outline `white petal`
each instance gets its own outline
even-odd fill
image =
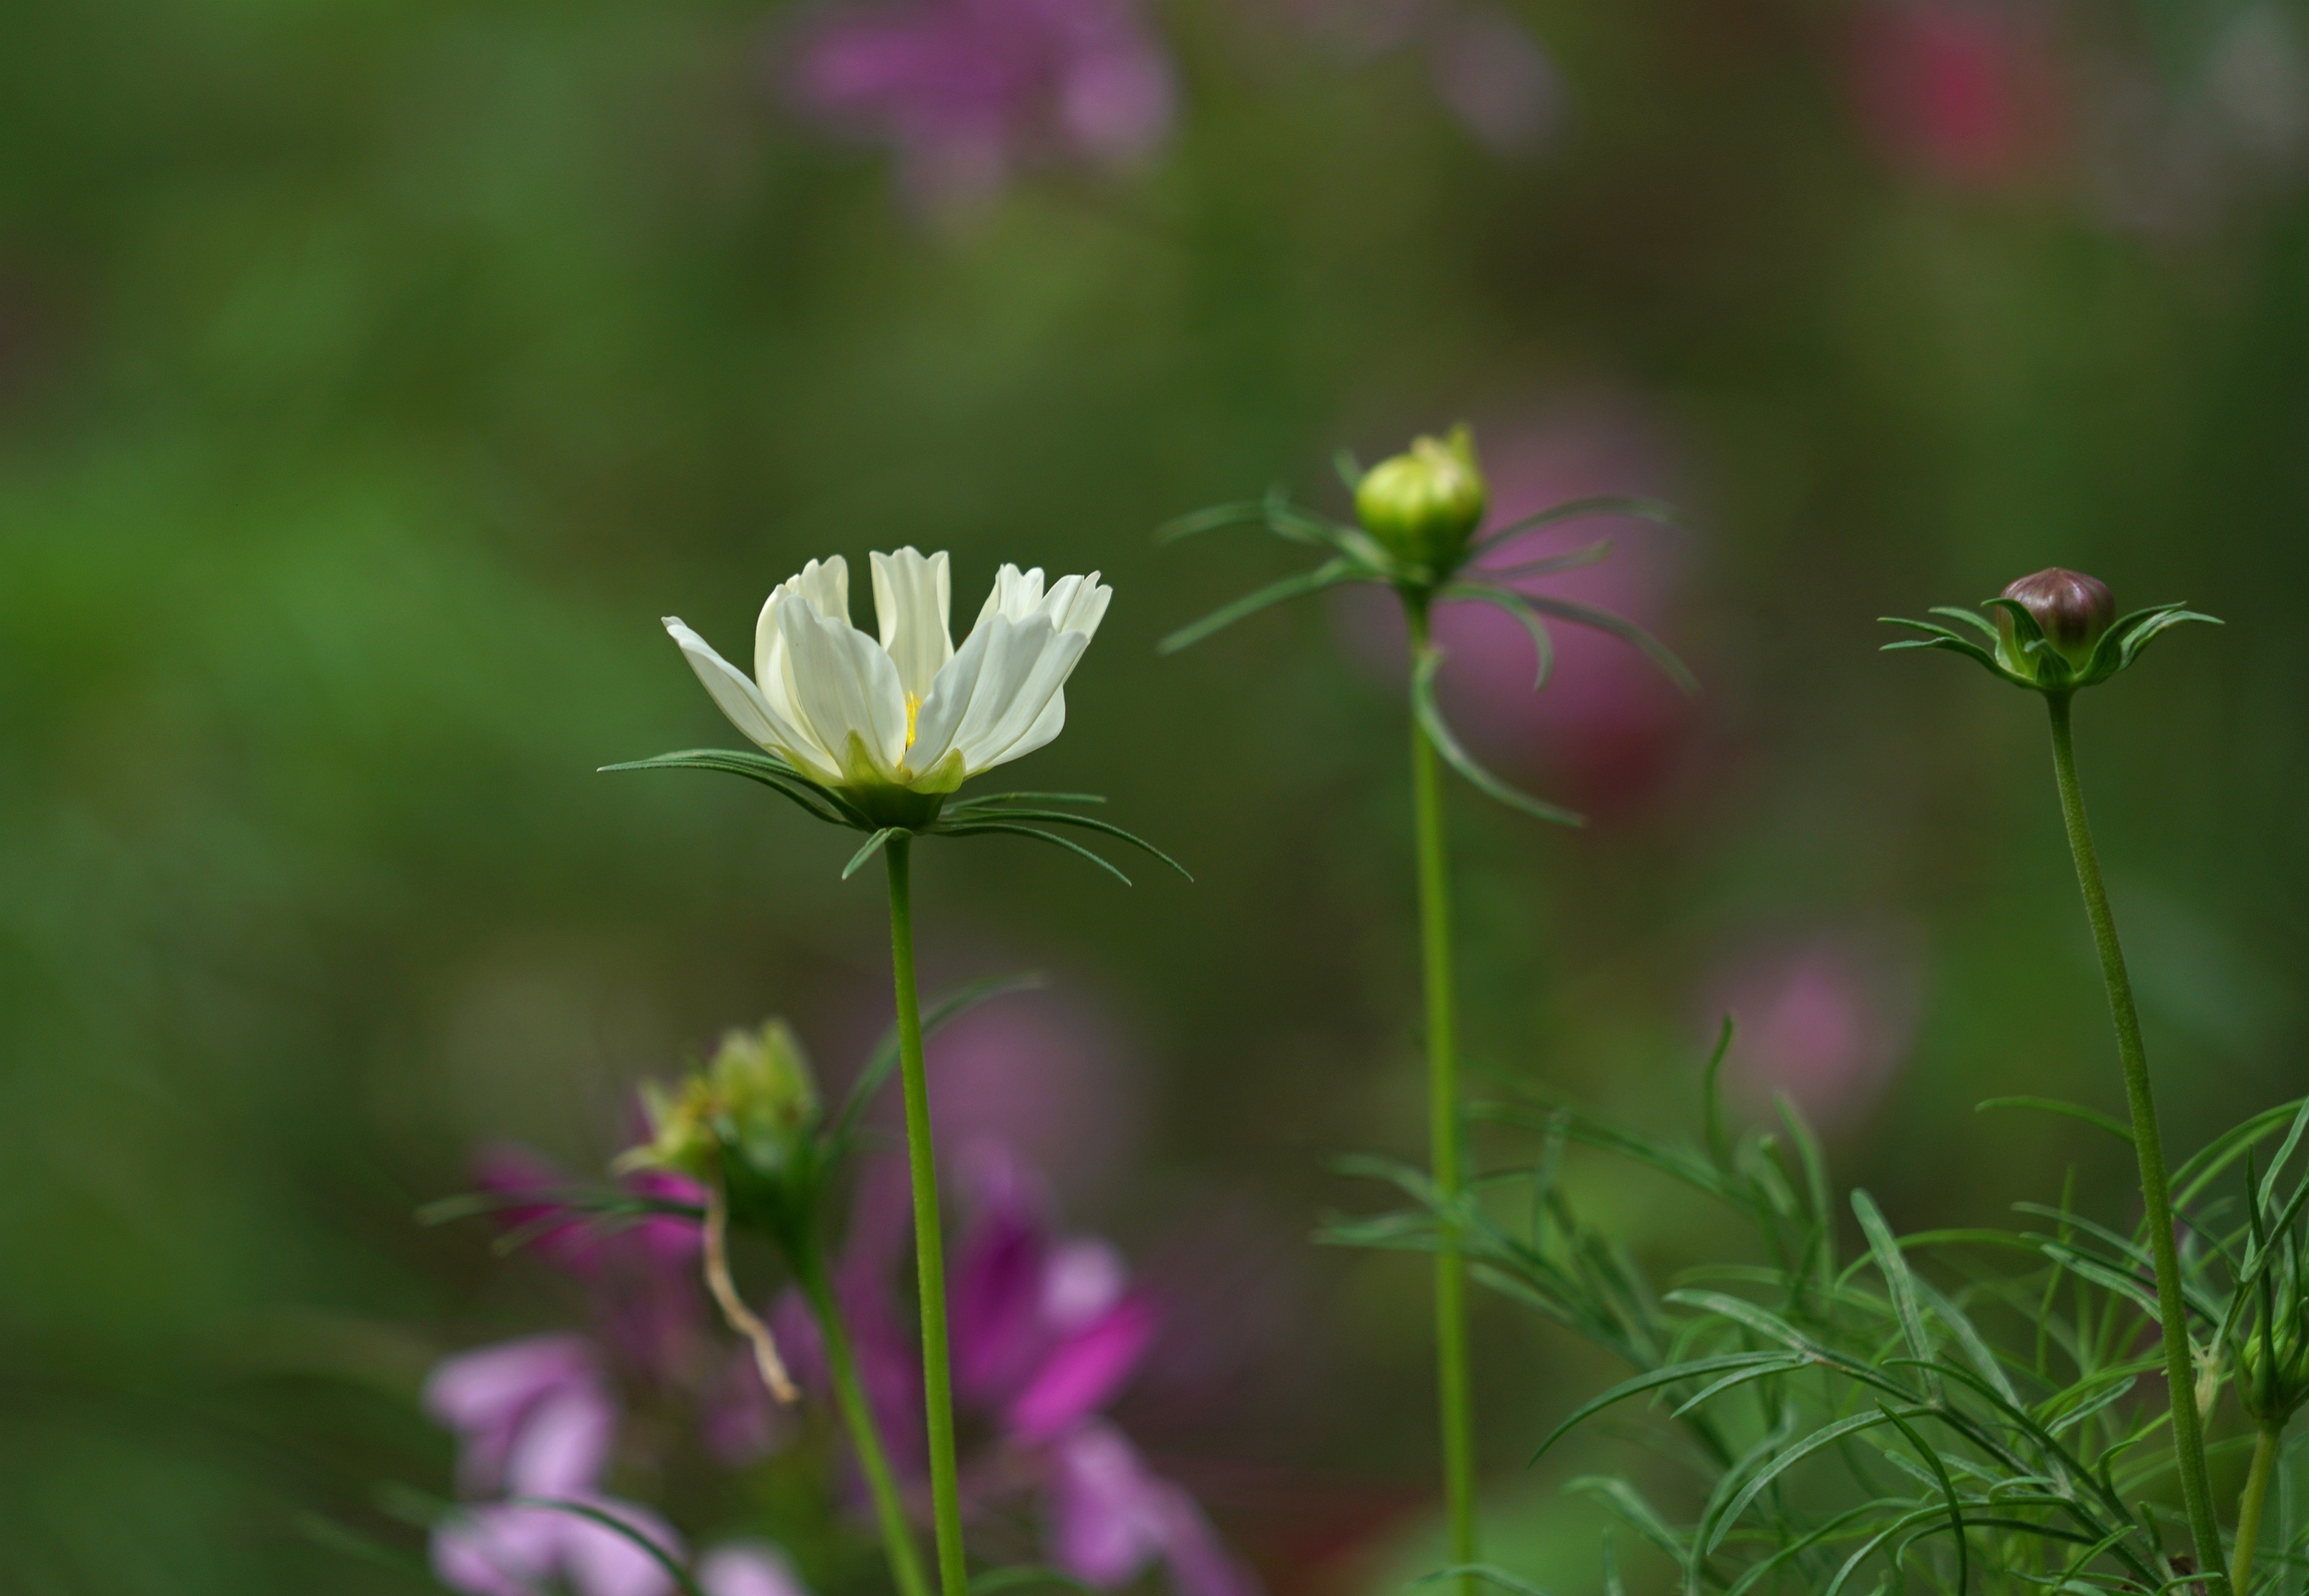
[[[721,656],[697,634],[675,617],[662,621],[681,649],[696,676],[733,725],[752,742],[787,759],[815,780],[838,780],[837,769],[805,729],[776,712],[755,685]]]
[[[783,585],[796,591],[808,601],[812,608],[823,617],[848,621],[850,617],[846,558],[837,554],[821,562],[814,559],[807,563],[801,572]]]
[[[943,550],[926,558],[910,546],[891,556],[876,552],[870,557],[880,644],[895,663],[902,689],[919,702],[926,698],[938,671],[954,656],[949,630],[950,583],[948,555]]]
[[[999,759],[987,761],[988,764],[1011,762],[1034,751],[1054,739],[1064,728],[1066,714],[1065,694],[1061,688],[1053,693],[1046,704],[1025,734],[1002,752]]]
[[[939,678],[921,715],[941,738],[950,736],[948,746],[961,750],[967,774],[1012,758],[1008,750],[1033,729],[1089,641],[1082,633],[1055,633],[1047,616],[1037,613],[1017,621],[998,615],[980,625]],[[922,761],[930,758],[927,734],[918,721],[917,746]]]
[[[1061,631],[1079,631],[1087,637],[1094,636],[1110,604],[1113,590],[1099,582],[1099,573],[1094,571],[1083,577],[1067,577],[1052,590],[1045,607],[1051,609],[1053,621]],[[1060,590],[1066,590],[1065,600],[1061,602]]]
[[[786,663],[796,703],[814,737],[839,763],[849,763],[851,736],[858,737],[875,775],[893,781],[905,748],[906,712],[895,666],[874,639],[843,619],[823,616],[807,604],[782,603],[777,617],[787,652]]]
[[[1042,600],[1043,572],[1039,567],[1022,574],[1016,565],[1007,563],[999,568],[995,583],[978,618],[978,625],[999,614],[1017,621],[1034,612]]]

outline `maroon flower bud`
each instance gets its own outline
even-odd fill
[[[2002,598],[2016,601],[2036,622],[2045,639],[2078,671],[2087,667],[2099,641],[2116,617],[2110,589],[2092,576],[2055,566],[2014,581],[2003,591]],[[2015,636],[2015,620],[2009,611],[1998,608],[1996,621],[2009,661],[2030,676],[2037,673],[2026,669],[2024,651]]]

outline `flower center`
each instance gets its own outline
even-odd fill
[[[921,702],[919,696],[908,692],[904,696],[906,720],[904,746],[910,749],[915,740],[918,715]]]

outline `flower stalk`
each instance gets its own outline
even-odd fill
[[[2241,1596],[2249,1596],[2251,1578],[2265,1501],[2281,1445],[2282,1424],[2263,1424],[2258,1430],[2248,1476],[2240,1501],[2234,1562],[2231,1574],[2232,1588]]]
[[[799,1272],[804,1293],[818,1325],[837,1403],[867,1481],[894,1582],[900,1596],[931,1596],[901,1497],[858,1371],[854,1353],[822,1259],[814,1247]]]
[[[1444,1207],[1455,1209],[1464,1189],[1460,1161],[1461,1121],[1456,1048],[1457,1022],[1449,889],[1449,862],[1437,749],[1421,717],[1412,720],[1412,780],[1425,1005],[1431,1173]],[[1434,1298],[1439,1415],[1451,1564],[1464,1566],[1477,1562],[1476,1463],[1466,1298],[1466,1269],[1456,1225],[1446,1221],[1438,1237]],[[1406,595],[1405,601],[1414,671],[1434,654],[1427,604]],[[1457,1582],[1461,1596],[1473,1596],[1473,1579],[1464,1575]]]
[[[939,1582],[943,1596],[967,1596],[968,1578],[962,1539],[938,1176],[930,1111],[912,929],[909,833],[890,837],[884,850],[888,879],[893,959],[903,1089],[915,1231],[929,1462]]]
[[[2102,969],[2116,1033],[2146,1210],[2146,1223],[2154,1264],[2167,1376],[2169,1409],[2184,1499],[2200,1570],[2206,1571],[2210,1596],[2223,1596],[2227,1588],[2223,1549],[2205,1455],[2201,1418],[2193,1397],[2194,1367],[2165,1158],[2136,1006],[2089,827],[2075,761],[2071,719],[2071,693],[2046,693],[2057,785],[2070,849]],[[2250,1555],[2240,1525],[2240,1559],[2249,1564]]]

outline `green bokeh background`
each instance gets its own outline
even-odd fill
[[[376,1528],[378,1480],[447,1489],[449,1445],[415,1410],[415,1381],[441,1351],[555,1321],[541,1280],[412,1216],[494,1135],[592,1168],[616,1144],[623,1086],[738,1023],[787,1011],[829,1049],[881,1023],[882,903],[871,878],[835,879],[852,843],[734,782],[593,775],[601,763],[729,737],[656,623],[676,612],[735,652],[766,589],[812,554],[949,548],[965,618],[999,560],[1104,571],[1117,599],[1031,784],[1094,789],[1198,872],[1123,889],[1055,853],[995,841],[922,848],[919,911],[941,970],[1042,966],[1105,1009],[1146,1069],[1141,1155],[1072,1218],[1140,1245],[1208,1205],[1292,1236],[1362,1194],[1324,1173],[1331,1152],[1420,1146],[1400,696],[1345,659],[1335,620],[1303,604],[1165,661],[1160,634],[1294,561],[1261,537],[1158,551],[1158,522],[1284,478],[1326,504],[1333,445],[1383,453],[1417,428],[1619,394],[1670,440],[1694,535],[1670,638],[1707,681],[1683,775],[1651,803],[1581,834],[1545,829],[1455,790],[1471,1040],[1483,1057],[1641,1124],[1688,1122],[1708,971],[1765,927],[1886,925],[1914,949],[1922,1014],[1896,1086],[1830,1150],[1903,1226],[1993,1217],[2075,1165],[2094,1199],[2124,1214],[2123,1151],[2063,1120],[1974,1115],[1978,1098],[2028,1091],[2117,1105],[2113,1052],[2058,830],[2037,707],[1953,660],[1878,655],[1875,616],[1973,599],[2052,562],[2101,573],[2129,604],[2184,598],[2230,624],[2177,634],[2079,712],[2086,773],[2177,1141],[2302,1088],[2309,525],[2309,194],[2282,176],[2234,186],[2185,227],[2116,226],[2077,156],[1993,185],[1936,179],[1888,153],[1855,102],[1849,8],[1801,0],[1522,4],[1565,77],[1568,131],[1536,160],[1501,160],[1453,124],[1412,58],[1351,59],[1255,7],[1185,0],[1156,13],[1183,83],[1178,130],[1143,172],[1033,174],[968,214],[924,218],[894,195],[888,162],[796,125],[764,89],[764,4],[99,0],[19,9],[0,56],[0,1589],[41,1596],[418,1589],[301,1536],[307,1514]],[[1420,1271],[1406,1260],[1310,1255],[1271,1398],[1168,1444],[1241,1488],[1206,1492],[1279,1591],[1351,1589],[1417,1561],[1431,1462]],[[1596,1516],[1519,1462],[1604,1363],[1556,1332],[1487,1304],[1480,1345],[1505,1559],[1572,1589],[1593,1583]],[[2236,6],[2047,17],[2072,85],[2113,59],[2185,106]],[[1713,1244],[1669,1194],[1598,1165],[1586,1200],[1668,1263]],[[1302,1554],[1327,1510],[1370,1531]]]

